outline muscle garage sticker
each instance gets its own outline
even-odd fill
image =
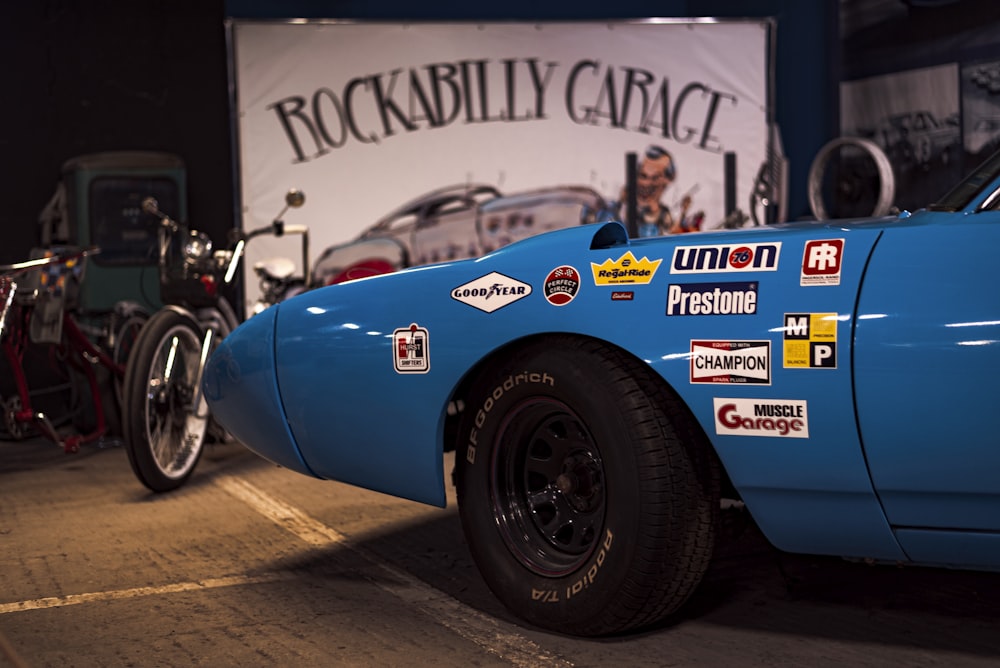
[[[727,384],[748,384],[771,385],[771,341],[743,341],[691,340],[690,383]]]
[[[809,438],[807,402],[803,400],[732,398],[724,398],[714,397],[715,433],[722,435],[797,438]]]
[[[783,338],[784,368],[822,368],[833,369],[837,368],[837,333],[838,315],[834,313],[784,313]]]

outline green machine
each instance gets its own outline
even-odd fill
[[[67,160],[63,165],[56,193],[40,216],[43,246],[66,244],[82,247],[98,246],[101,253],[90,257],[80,291],[78,308],[81,313],[96,315],[112,311],[116,303],[123,301],[137,302],[151,313],[161,307],[158,267],[157,231],[158,219],[142,210],[142,200],[150,195],[157,200],[160,208],[182,223],[187,220],[186,170],[183,161],[177,156],[169,153],[145,151],[118,151],[83,155]]]

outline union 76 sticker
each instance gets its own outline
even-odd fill
[[[429,337],[428,330],[414,323],[407,327],[394,330],[392,339],[393,349],[394,368],[397,373],[427,373],[430,367],[429,360]]]

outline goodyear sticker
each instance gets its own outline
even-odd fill
[[[451,293],[452,298],[487,313],[491,313],[531,294],[532,289],[530,285],[508,276],[496,272],[492,272],[453,289]]]
[[[396,329],[393,333],[393,352],[394,366],[397,373],[427,373],[430,367],[429,358],[429,337],[428,330],[413,323],[407,327]]]
[[[783,368],[837,368],[837,325],[839,319],[837,313],[785,313],[784,318],[783,335],[784,355]]]
[[[663,259],[652,261],[645,257],[638,261],[631,251],[628,251],[617,260],[608,259],[600,264],[591,262],[591,266],[595,285],[649,284]]]

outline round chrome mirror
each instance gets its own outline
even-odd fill
[[[210,239],[206,234],[192,230],[184,242],[183,251],[186,261],[190,263],[196,262],[205,259],[211,254],[212,248],[212,243]]]
[[[285,200],[288,207],[297,208],[303,205],[305,201],[305,196],[303,192],[297,189],[291,189],[286,193]]]

